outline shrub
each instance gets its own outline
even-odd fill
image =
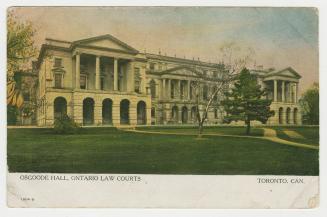
[[[73,134],[78,132],[81,127],[76,123],[67,115],[64,115],[59,118],[56,118],[54,124],[54,132],[58,134]]]
[[[10,125],[16,125],[17,120],[17,116],[19,113],[19,112],[17,108],[17,107],[9,105],[7,105],[7,124]]]

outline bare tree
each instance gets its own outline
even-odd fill
[[[222,59],[221,63],[214,65],[215,74],[207,74],[207,67],[197,66],[193,65],[193,69],[197,72],[198,76],[196,80],[191,83],[192,93],[195,100],[196,108],[196,121],[198,125],[198,136],[201,137],[203,132],[204,125],[208,117],[208,113],[210,109],[214,106],[221,110],[220,106],[220,102],[223,98],[224,92],[231,86],[236,74],[237,74],[253,59],[251,59],[254,54],[253,50],[249,48],[243,49],[232,42],[228,43],[224,43],[220,48],[220,51],[222,55]],[[209,86],[212,88],[207,88]]]

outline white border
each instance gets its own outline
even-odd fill
[[[326,77],[327,69],[326,41],[327,37],[326,29],[327,13],[326,1],[322,0],[292,1],[279,0],[271,1],[258,0],[236,1],[208,1],[190,0],[142,1],[133,0],[127,1],[110,1],[100,0],[96,1],[88,0],[81,1],[73,0],[68,1],[66,0],[36,0],[32,1],[22,0],[6,0],[1,2],[0,7],[0,20],[1,24],[0,37],[0,45],[1,49],[0,56],[0,68],[2,72],[0,75],[1,88],[0,93],[1,104],[0,109],[0,129],[1,147],[0,151],[1,155],[0,170],[1,183],[0,192],[0,215],[3,216],[98,216],[211,216],[219,214],[225,216],[302,216],[326,216],[327,206],[327,195],[326,186],[327,180],[326,176],[327,162],[325,145],[327,144],[326,133],[327,113],[323,112],[327,104],[326,95],[327,91],[324,85],[327,81]],[[295,7],[299,6],[316,7],[319,9],[320,43],[320,80],[321,106],[320,112],[321,123],[320,130],[321,134],[320,147],[320,180],[321,186],[320,207],[313,210],[211,210],[203,210],[193,209],[189,210],[159,209],[10,209],[6,207],[6,130],[6,107],[4,106],[6,102],[6,87],[5,83],[6,79],[5,69],[6,59],[6,33],[5,26],[6,8],[10,6],[38,6],[36,5],[48,6],[63,5],[68,6],[81,5],[88,6],[92,5],[97,6],[108,5],[137,6],[135,5],[158,6],[164,5],[183,6],[262,6],[272,6],[276,7],[283,6],[290,6]]]

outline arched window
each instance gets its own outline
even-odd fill
[[[173,106],[172,108],[172,112],[171,117],[172,117],[172,121],[177,122],[178,120],[178,107],[177,106]]]
[[[216,109],[214,109],[214,118],[217,119],[218,117],[218,110]]]
[[[110,99],[104,99],[102,103],[102,123],[105,124],[112,124],[112,100]]]
[[[188,122],[188,110],[186,106],[185,105],[182,109],[182,123],[184,124]]]
[[[197,110],[196,106],[193,106],[191,109],[191,117],[194,122],[196,119]]]
[[[294,124],[298,124],[298,109],[296,108],[294,108],[293,116]]]
[[[146,103],[144,101],[140,101],[139,103],[138,101],[137,108],[137,124],[142,125],[146,124]]]
[[[290,120],[291,116],[290,118],[291,114],[291,109],[288,107],[286,111],[286,123],[289,124],[290,124]]]
[[[129,124],[129,108],[130,104],[129,100],[125,99],[120,102],[120,123],[123,124]]]
[[[94,100],[91,98],[87,98],[83,100],[83,124],[86,125],[92,125],[94,122]]]
[[[67,115],[67,102],[65,98],[63,97],[57,97],[56,99],[55,97],[54,104],[54,118],[56,119],[61,118],[65,115]]]

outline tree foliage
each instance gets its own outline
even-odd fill
[[[56,118],[54,124],[54,132],[57,134],[72,134],[77,133],[80,129],[81,128],[79,124],[78,124],[72,119],[67,115],[64,115],[59,118]]]
[[[25,22],[19,22],[15,16],[13,11],[8,11],[7,24],[7,105],[17,106],[17,108],[21,108],[24,102],[23,97],[20,91],[17,87],[14,78],[15,72],[21,69],[23,65],[29,62],[31,58],[35,56],[36,52],[36,48],[34,45],[33,37],[35,32],[31,23]]]
[[[275,114],[270,109],[271,100],[266,99],[266,91],[262,89],[260,85],[258,85],[256,75],[250,74],[248,69],[244,68],[238,76],[231,91],[225,93],[225,98],[222,102],[226,113],[224,120],[227,124],[233,121],[244,121],[247,127],[246,132],[248,134],[250,134],[250,128],[251,122],[256,120],[262,123],[266,123],[269,118]]]
[[[318,125],[319,123],[319,85],[318,83],[314,83],[311,88],[310,88],[304,93],[299,101],[301,108],[303,116],[303,123],[307,124]]]

